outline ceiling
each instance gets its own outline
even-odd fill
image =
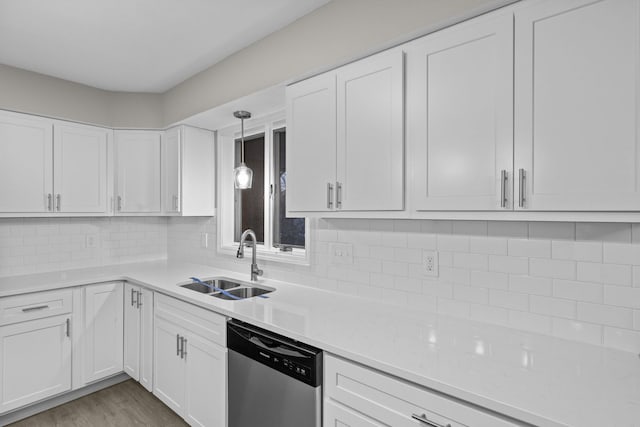
[[[328,2],[329,0],[75,0],[0,0],[0,63],[112,91],[135,92],[163,92],[239,50],[279,29]]]

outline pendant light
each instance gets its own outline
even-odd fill
[[[241,119],[241,161],[239,166],[234,169],[234,187],[237,189],[248,189],[252,188],[253,172],[245,163],[244,152],[244,120],[251,117],[251,113],[246,111],[234,111],[234,117]]]

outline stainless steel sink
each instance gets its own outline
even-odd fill
[[[239,281],[223,277],[217,278],[210,278],[201,280],[202,283],[195,281],[177,284],[181,287],[200,293],[209,295],[220,299],[231,300],[245,299],[263,295],[274,291],[275,289],[264,286],[256,286],[254,283]]]

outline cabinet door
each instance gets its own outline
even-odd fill
[[[404,205],[404,87],[403,52],[399,48],[364,59],[337,70],[337,167],[336,208],[344,210],[402,210]]]
[[[153,391],[153,323],[154,319],[153,315],[154,297],[154,292],[141,287],[140,292],[140,315],[141,320],[139,341],[140,349],[139,382],[149,391]]]
[[[212,132],[201,129],[184,126],[181,129],[182,133],[181,150],[180,190],[178,202],[180,211],[183,216],[215,216],[215,170],[215,138]]]
[[[413,208],[417,210],[498,210],[512,207],[511,180],[513,161],[513,14],[500,12],[440,31],[411,43],[407,49],[408,109],[407,124],[408,160],[411,164],[413,188]]]
[[[154,319],[154,340],[153,393],[170,408],[179,415],[184,415],[186,381],[186,366],[185,359],[181,358],[179,348],[182,329],[174,324],[156,316]]]
[[[524,172],[524,180],[516,185],[523,190],[518,208],[534,210],[581,210],[585,211],[640,210],[640,138],[637,130],[639,114],[640,78],[640,54],[638,38],[640,31],[640,2],[636,0],[574,0],[561,2],[547,1],[532,2],[515,12],[515,170]]]
[[[124,370],[129,376],[137,381],[140,381],[140,365],[141,359],[140,355],[141,345],[141,311],[139,307],[140,288],[125,282],[124,289],[124,360]]]
[[[286,159],[287,177],[287,211],[325,211],[334,209],[336,170],[336,81],[335,73],[331,72],[295,84],[286,88],[287,132],[287,155]]]
[[[163,199],[162,203],[164,212],[177,214],[180,210],[180,185],[181,129],[177,127],[168,130],[163,133],[162,147],[163,161],[162,181],[163,185]]]
[[[373,420],[351,409],[329,399],[325,399],[323,407],[323,427],[384,427],[384,425]]]
[[[0,212],[7,213],[35,213],[51,211],[53,191],[52,158],[53,143],[52,134],[52,121],[44,119],[20,114],[0,112]]]
[[[160,174],[161,156],[161,141],[159,132],[151,131],[115,131],[116,172],[117,181],[116,190],[116,212],[120,214],[135,213],[161,213],[161,178]]]
[[[54,211],[59,212],[90,213],[107,213],[107,149],[109,130],[101,128],[55,122],[54,127]]]
[[[85,384],[92,382],[123,371],[123,282],[89,285],[84,288],[84,328],[83,345],[84,349],[83,360],[83,380]]]
[[[57,316],[0,327],[0,361],[1,365],[0,380],[0,413],[2,413],[71,389],[71,340],[69,336],[69,316]]]
[[[186,351],[187,370],[186,375],[187,382],[185,419],[191,426],[214,427],[224,427],[226,423],[226,377],[227,353],[226,349],[194,334],[190,334],[187,338]]]

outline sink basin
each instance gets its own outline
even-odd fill
[[[239,298],[244,299],[253,297],[265,294],[272,291],[266,289],[254,287],[241,287],[235,289],[229,290],[227,293]],[[211,295],[219,299],[231,300],[236,299],[226,294],[220,293],[215,293]]]
[[[178,284],[180,287],[225,300],[233,300],[250,298],[272,292],[276,289],[261,286],[257,286],[249,282],[237,281],[232,279],[221,277],[216,278],[211,278],[201,281],[204,283],[194,282],[190,282]],[[224,290],[227,294],[214,289],[213,287]],[[229,296],[229,294],[234,296]]]

